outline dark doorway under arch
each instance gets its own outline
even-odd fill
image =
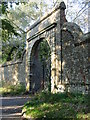
[[[30,92],[35,92],[43,90],[49,90],[50,92],[51,88],[51,59],[50,54],[51,54],[49,45],[48,44],[46,40],[45,39],[41,39],[37,41],[34,45],[31,52],[30,61]]]

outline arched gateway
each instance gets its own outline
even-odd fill
[[[77,43],[82,41],[84,40],[82,40],[80,41],[80,36],[83,35],[83,34],[79,27],[75,24],[71,23],[67,24],[67,21],[65,17],[65,11],[66,7],[63,1],[62,3],[61,1],[60,5],[56,6],[52,11],[40,19],[35,22],[27,31],[27,39],[26,58],[26,68],[27,78],[26,76],[27,88],[28,90],[32,91],[32,82],[33,80],[37,81],[35,83],[35,85],[39,86],[36,88],[40,87],[38,79],[41,75],[38,73],[36,77],[34,77],[34,71],[32,74],[32,70],[34,65],[35,64],[33,60],[31,60],[31,59],[34,50],[36,53],[34,51],[34,55],[38,53],[37,49],[40,42],[44,39],[47,41],[50,47],[51,55],[51,92],[56,93],[58,90],[62,92],[66,89],[65,88],[66,83],[69,83],[68,91],[70,87],[78,89],[77,88],[78,84],[79,86],[78,88],[82,87],[80,86],[83,80],[83,75],[82,69],[83,71],[83,67],[81,64],[81,69],[77,69],[76,66],[78,60],[79,58],[78,54],[82,55],[78,51],[79,49],[83,49],[82,46],[79,46],[78,50],[77,50],[76,50],[78,46]],[[36,67],[39,65],[37,57],[35,56],[35,58],[34,60],[38,62],[37,63]],[[86,64],[84,60],[80,60],[83,62]],[[86,89],[86,86],[82,85],[85,87],[82,89]],[[88,80],[89,79],[86,79],[86,84]],[[75,57],[73,57],[74,55],[75,53]],[[40,69],[36,70],[39,71]],[[75,81],[76,79],[76,82],[72,82]],[[87,46],[88,45],[84,46],[87,47]],[[73,52],[77,51],[76,52],[76,53]],[[86,52],[85,55],[87,55]],[[80,80],[80,82],[77,81]],[[76,57],[77,55],[78,57]],[[81,74],[80,72],[81,70]]]
[[[43,17],[39,20],[33,24],[27,32],[27,47],[28,51],[27,55],[28,63],[27,62],[28,66],[27,70],[28,72],[28,76],[27,80],[29,80],[31,80],[33,76],[33,74],[32,74],[30,69],[31,67],[30,68],[31,63],[30,58],[32,53],[31,52],[33,47],[36,43],[37,41],[38,43],[42,40],[40,39],[46,39],[50,47],[51,51],[51,91],[54,92],[55,88],[53,88],[59,84],[57,83],[62,81],[60,81],[61,73],[61,60],[60,53],[61,55],[60,51],[61,49],[60,30],[63,23],[66,22],[65,15],[65,7],[66,9],[64,2],[61,3],[61,4],[54,9],[48,14]],[[29,81],[29,85],[30,85],[30,81]]]
[[[5,81],[5,83],[12,84],[16,85],[21,84],[25,85],[27,90],[30,92],[35,92],[44,88],[44,83],[46,84],[44,80],[46,75],[42,74],[45,72],[39,59],[39,47],[42,42],[42,41],[46,41],[50,49],[50,57],[49,62],[47,59],[47,65],[46,63],[45,68],[46,70],[48,63],[50,66],[50,70],[49,72],[47,71],[49,75],[49,81],[51,92],[55,93],[56,92],[62,92],[67,91],[74,92],[89,93],[90,89],[90,82],[89,78],[90,72],[90,59],[89,55],[90,41],[90,33],[83,34],[79,26],[74,23],[67,22],[66,18],[65,17],[65,11],[66,7],[63,1],[60,4],[55,7],[52,11],[34,23],[27,31],[27,36],[26,45],[27,45],[26,49],[22,55],[21,59],[18,60],[13,62],[13,61],[0,65],[0,81]]]

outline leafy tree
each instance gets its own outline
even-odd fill
[[[41,2],[43,3],[41,4],[37,2],[33,2],[29,1],[28,3],[26,2],[7,2],[9,3],[5,2],[5,3],[3,2],[1,3],[2,16],[0,17],[2,21],[2,38],[3,44],[2,51],[3,55],[2,53],[3,62],[5,58],[5,61],[9,61],[15,58],[16,58],[16,59],[21,57],[22,51],[24,50],[26,43],[25,45],[26,41],[26,34],[25,29],[26,31],[26,26],[29,25],[29,27],[31,22],[31,24],[37,19],[38,19],[41,12],[43,13],[43,10],[42,10],[45,2]],[[7,45],[7,50],[6,48]],[[21,51],[21,55],[20,53]],[[9,6],[11,7],[8,7]]]
[[[1,24],[0,29],[2,33],[2,57],[3,61],[5,58],[7,60],[8,57],[6,57],[10,55],[6,55],[5,51],[6,47],[4,47],[5,44],[11,40],[9,39],[13,37],[11,36],[17,36],[20,34],[18,33],[17,32],[11,22],[11,21],[8,20],[6,16],[7,16],[8,12],[7,10],[8,6],[7,2],[1,2],[0,5],[0,9],[2,12],[0,18],[2,25]],[[10,50],[10,46],[7,47],[9,48],[8,51]],[[11,48],[12,50],[13,45]]]
[[[17,56],[19,56],[15,59],[20,58],[21,55],[23,50],[24,50],[26,41],[26,28],[32,24],[34,22],[47,11],[48,11],[53,7],[61,1],[59,0],[52,0],[48,2],[47,0],[45,1],[46,0],[33,1],[29,0],[28,2],[0,2],[0,9],[2,12],[2,16],[1,14],[0,18],[2,22],[2,26],[0,30],[2,31],[2,40],[3,45],[2,49],[3,53],[3,61],[5,58],[5,61],[14,59],[16,55]],[[82,29],[85,33],[87,31],[88,25],[88,5],[89,1],[82,0],[67,0],[67,4],[66,15],[68,21],[74,22],[78,24]],[[6,48],[7,46],[7,50]],[[66,0],[65,1],[66,3]]]

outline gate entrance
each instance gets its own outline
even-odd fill
[[[51,60],[50,57],[51,59],[50,54],[50,48],[46,40],[39,40],[39,41],[35,43],[32,49],[30,61],[30,78],[31,76],[30,82],[31,86],[30,84],[30,91],[32,92],[36,92],[44,89],[45,90],[50,90],[51,78],[50,79],[51,74],[50,76],[51,71],[50,73],[51,69],[50,65],[51,61],[50,63]]]
[[[46,86],[50,86],[51,92],[54,93],[68,91],[86,91],[86,87],[89,86],[88,77],[87,72],[88,74],[88,63],[87,65],[88,54],[87,50],[88,44],[87,37],[83,38],[84,35],[79,26],[74,23],[67,22],[65,15],[65,11],[66,7],[64,3],[65,2],[60,2],[60,4],[55,7],[52,11],[41,18],[34,23],[27,31],[27,40],[26,59],[26,72],[27,74],[26,79],[27,87],[28,91],[38,91],[46,88],[50,89]],[[46,40],[50,48],[50,54],[48,58],[47,58],[38,51],[42,51],[40,47],[40,43],[45,39]],[[48,54],[47,49],[44,53]],[[48,46],[46,45],[45,49]],[[50,56],[50,60],[49,62],[49,58]],[[84,83],[83,85],[83,81],[85,81]]]
[[[32,91],[37,91],[41,89],[43,89],[47,86],[51,86],[48,88],[50,91],[50,88],[52,93],[58,92],[57,91],[56,86],[60,84],[61,84],[62,65],[61,56],[61,29],[62,25],[66,22],[65,13],[66,6],[65,6],[64,2],[62,2],[54,8],[51,12],[47,14],[43,17],[38,20],[31,26],[30,27],[27,31],[27,53],[26,69],[27,75],[26,79],[27,83],[27,90]],[[39,58],[39,54],[38,52],[39,48],[39,44],[42,40],[43,38],[46,40],[50,48],[50,54],[51,60],[46,59],[44,57],[42,63]],[[48,69],[48,67],[51,67],[51,69]],[[45,82],[48,81],[50,82]],[[50,66],[49,64],[50,62]],[[29,88],[31,89],[28,89]]]

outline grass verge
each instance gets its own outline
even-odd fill
[[[50,119],[50,120],[54,119],[55,120],[62,120],[66,119],[71,120],[90,120],[90,115],[89,111],[90,112],[88,107],[88,103],[89,97],[86,96],[88,95],[76,94],[69,94],[69,95],[65,93],[63,94],[54,94],[43,92],[42,93],[35,95],[35,96],[32,100],[32,101],[27,102],[24,106],[22,110],[23,115],[27,118],[32,118],[36,120],[45,120],[43,119],[47,120]]]
[[[9,96],[7,95],[11,96],[20,95],[24,93],[25,91],[25,85],[19,84],[17,85],[9,85],[1,87],[0,88],[0,95],[5,96]]]

